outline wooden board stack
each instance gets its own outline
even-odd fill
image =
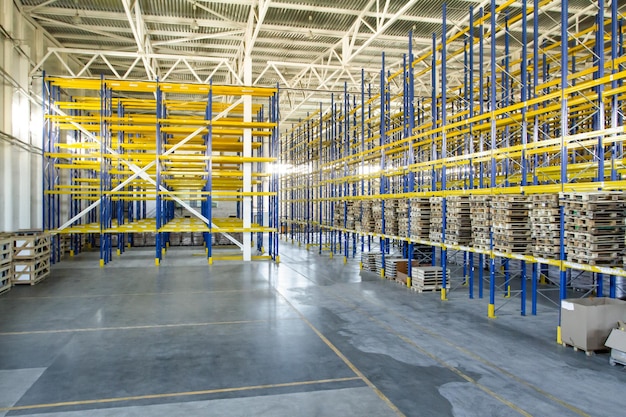
[[[408,201],[405,199],[399,199],[396,210],[397,216],[397,232],[396,236],[403,237],[410,237],[409,230],[408,218],[409,208]]]
[[[13,253],[13,241],[10,235],[0,235],[0,294],[10,290],[12,285],[13,271],[12,261]]]
[[[474,248],[482,250],[490,250],[491,213],[492,196],[488,195],[474,195],[470,197],[471,226],[472,230],[472,244]]]
[[[447,198],[446,239],[446,244],[463,245],[470,245],[472,238],[471,217],[469,196],[452,196]]]
[[[529,253],[532,245],[529,216],[530,212],[530,205],[528,196],[524,195],[497,195],[493,197],[491,213],[493,225],[493,230],[494,250],[507,253]]]
[[[394,236],[398,236],[398,218],[397,211],[399,200],[397,199],[388,199],[384,201],[384,209],[385,223],[384,234]]]
[[[416,198],[410,200],[410,236],[412,239],[429,240],[430,236],[431,218],[431,207],[429,199],[425,198]],[[440,226],[439,230],[441,230]]]
[[[50,275],[50,261],[51,239],[50,234],[41,232],[21,232],[13,235],[13,273],[12,284],[27,284],[34,285]]]
[[[530,218],[532,245],[532,252],[534,256],[549,259],[558,259],[560,254],[560,219],[559,198],[557,194],[531,195],[531,207]]]
[[[368,271],[372,272],[376,272],[376,263],[377,259],[382,259],[382,253],[379,251],[373,251],[369,252],[361,252],[361,261],[362,269]]]
[[[597,266],[622,266],[623,254],[625,246],[624,236],[625,232],[624,218],[626,213],[626,200],[623,192],[595,192],[593,193],[562,193],[561,197],[565,210],[565,222],[567,257],[568,261]]]
[[[431,210],[430,219],[430,226],[429,239],[433,242],[442,243],[443,211],[443,201],[442,197],[430,197],[430,212]]]
[[[431,266],[427,267],[412,267],[412,287],[411,289],[421,293],[425,291],[437,291],[441,290],[443,282],[443,271],[441,267],[435,266]],[[447,270],[447,275],[449,278],[449,270]]]

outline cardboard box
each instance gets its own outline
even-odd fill
[[[605,341],[618,322],[626,320],[626,302],[618,299],[604,298],[583,298],[581,299],[567,299],[562,301],[561,308],[561,327],[563,343],[579,348],[587,352],[605,349]]]

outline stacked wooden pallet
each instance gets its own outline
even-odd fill
[[[361,264],[363,269],[367,271],[376,272],[377,269],[376,264],[378,259],[382,259],[382,253],[379,251],[373,251],[369,252],[361,252]]]
[[[385,278],[392,280],[397,280],[399,271],[402,270],[401,264],[407,265],[408,261],[407,259],[403,259],[399,257],[395,256],[385,256]]]
[[[533,245],[532,250],[534,256],[550,259],[558,259],[560,252],[560,220],[559,197],[555,194],[538,194],[531,196],[531,211],[530,215],[531,235]]]
[[[12,285],[13,271],[12,261],[13,253],[13,241],[10,235],[0,235],[0,294],[10,290]]]
[[[396,209],[397,221],[397,232],[396,236],[403,237],[409,237],[409,225],[408,221],[409,207],[407,199],[399,199]]]
[[[374,202],[370,200],[362,202],[361,230],[360,231],[364,232],[369,233],[373,232],[375,227],[375,221],[372,209]]]
[[[472,230],[472,243],[473,247],[483,250],[490,250],[491,214],[491,203],[492,197],[489,195],[476,195],[470,197],[471,228]]]
[[[427,267],[412,267],[412,289],[418,292],[431,291],[437,291],[441,290],[443,283],[443,268],[436,266],[431,266]],[[449,276],[449,270],[447,270],[447,276]]]
[[[429,201],[430,203],[430,228],[429,237],[432,242],[442,243],[443,213],[443,201],[442,197],[431,197]]]
[[[340,228],[344,228],[344,203],[342,202],[337,202],[333,203],[333,219],[332,226]]]
[[[596,192],[594,193],[562,193],[561,197],[565,210],[565,222],[567,257],[569,261],[579,263],[600,266],[621,266],[625,245],[624,238],[625,230],[624,219],[626,212],[626,200],[623,192]]]
[[[498,195],[493,198],[491,214],[493,223],[493,230],[494,250],[507,253],[529,253],[532,245],[529,214],[530,214],[530,205],[528,196],[524,195]]]
[[[412,239],[427,240],[429,239],[431,224],[431,205],[429,199],[423,198],[410,199],[410,236]],[[439,231],[442,229],[439,226]]]
[[[468,196],[452,196],[447,198],[446,235],[446,243],[457,245],[470,245],[472,238],[472,229],[470,205],[470,201]]]
[[[361,205],[361,201],[347,201],[347,217],[346,228],[351,230],[355,230],[356,226],[357,219],[360,219]]]
[[[50,275],[50,261],[51,239],[50,234],[41,232],[21,232],[13,235],[13,276],[12,280],[13,284],[27,284],[34,285]]]
[[[398,199],[386,199],[384,202],[384,209],[385,223],[384,234],[394,236],[398,236],[398,218],[397,212],[399,201]]]
[[[374,219],[374,232],[379,234],[383,233],[383,215],[382,200],[373,200],[372,203],[372,215]]]

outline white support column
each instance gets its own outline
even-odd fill
[[[252,206],[252,197],[248,196],[243,196],[242,203],[243,228],[251,228]],[[252,162],[245,162],[243,165],[243,192],[252,192]],[[249,53],[244,56],[243,65],[243,75],[244,85],[248,86],[252,86],[252,61],[251,56]],[[243,132],[243,157],[252,157],[252,132],[251,128],[245,128]],[[251,261],[252,252],[252,248],[250,244],[251,233],[246,231],[243,235],[243,261]],[[252,95],[245,95],[243,99],[244,122],[252,122]]]

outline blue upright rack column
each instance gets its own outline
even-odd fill
[[[528,100],[527,60],[528,58],[527,41],[527,0],[522,0],[522,43],[521,72],[521,92],[520,99],[523,104]],[[523,146],[521,160],[521,184],[524,190],[527,185],[527,172],[526,147],[528,140],[527,104],[525,104],[521,110],[522,118],[522,122],[521,141]],[[521,315],[526,316],[527,286],[527,270],[525,261],[521,261]]]
[[[213,235],[212,232],[212,206],[213,202],[212,189],[212,184],[213,180],[212,173],[213,168],[212,153],[212,140],[213,126],[212,122],[213,92],[213,85],[211,79],[210,83],[206,109],[205,110],[205,119],[208,123],[207,128],[207,133],[205,136],[205,145],[206,149],[205,154],[207,161],[206,165],[207,175],[207,180],[204,189],[206,194],[205,205],[205,211],[203,214],[209,221],[208,225],[209,230],[206,234],[205,242],[207,259],[209,265],[213,265],[212,248]]]
[[[442,48],[442,56],[441,60],[442,64],[441,75],[441,123],[442,129],[441,138],[442,142],[441,147],[441,159],[445,161],[447,154],[447,140],[446,125],[447,111],[446,113],[447,99],[446,61],[447,41],[446,37],[447,27],[447,8],[446,3],[443,4]],[[442,201],[442,248],[441,255],[442,279],[441,300],[447,300],[447,248],[445,243],[446,238],[447,199],[444,193]],[[446,172],[446,162],[441,166],[441,190],[445,192],[447,187],[446,182],[447,173]]]
[[[161,205],[162,199],[160,188],[162,184],[161,173],[161,162],[159,158],[162,154],[163,150],[162,142],[163,142],[160,119],[164,119],[162,91],[157,81],[156,96],[156,179],[156,219],[155,242],[155,265],[158,267],[162,258],[162,236],[159,230],[160,230],[163,224]]]
[[[497,130],[495,114],[495,110],[497,102],[496,89],[496,44],[497,38],[496,33],[497,29],[496,20],[496,0],[491,0],[491,9],[490,22],[491,26],[490,81],[490,100],[491,124],[490,135],[491,133],[491,142],[490,144],[492,152],[491,160],[490,185],[493,192],[496,186],[496,161],[493,155],[493,151],[496,147],[496,138]],[[495,318],[496,267],[495,262],[493,239],[493,227],[490,232],[490,295],[490,301],[488,307],[488,318]]]
[[[414,79],[413,62],[414,58],[413,53],[413,33],[411,29],[409,32],[409,41],[408,64],[406,67],[407,75],[406,79],[408,97],[407,101],[408,109],[406,117],[408,122],[406,127],[405,136],[407,139],[413,135],[415,126],[414,83]],[[407,262],[407,286],[410,288],[412,284],[412,263],[414,255],[414,242],[409,238]],[[412,194],[415,190],[415,172],[409,168],[408,177],[408,192]],[[408,153],[409,152],[407,164],[410,168],[415,162],[415,156],[413,146],[413,141],[409,141]],[[411,213],[409,201],[407,201],[408,206],[407,215],[408,219],[407,226],[407,236],[410,238],[411,234]]]
[[[561,119],[560,123],[561,145],[561,191],[564,191],[564,186],[567,181],[567,145],[564,138],[568,131],[568,98],[566,94],[566,89],[568,85],[568,21],[568,0],[562,0],[561,5],[561,77],[560,81],[561,95]],[[565,221],[565,210],[563,201],[560,201],[560,229],[561,233],[560,238],[560,278],[559,297],[562,302],[567,296],[566,286],[567,282],[567,271],[565,265],[565,229],[564,225]],[[557,343],[562,343],[561,324],[561,310],[559,307],[559,324],[557,328]]]

